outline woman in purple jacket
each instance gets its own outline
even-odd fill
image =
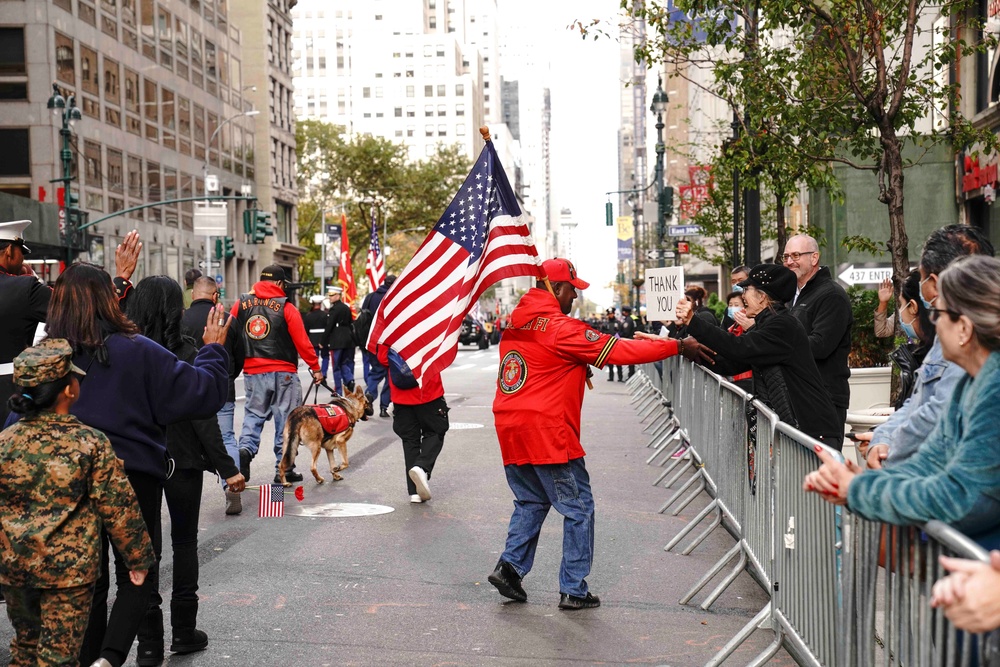
[[[158,555],[161,542],[160,520],[163,485],[171,472],[172,464],[167,454],[165,430],[167,423],[213,416],[226,400],[228,388],[228,358],[223,345],[229,325],[222,307],[216,307],[207,319],[203,346],[191,365],[184,362],[158,344],[138,334],[138,328],[121,312],[110,275],[99,267],[82,263],[68,267],[57,280],[49,307],[47,334],[51,337],[68,339],[74,350],[74,363],[86,371],[87,389],[71,410],[82,422],[107,434],[118,457],[122,460]],[[93,606],[81,654],[81,663],[104,667],[119,667],[125,662],[153,591],[158,589],[158,569],[152,568],[142,586],[133,586],[128,580],[128,569],[116,549],[114,553],[117,595],[108,618],[107,597],[109,586],[108,541],[105,535],[100,576],[95,589]]]

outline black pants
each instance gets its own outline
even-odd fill
[[[393,430],[402,440],[406,473],[414,466],[418,466],[424,470],[429,478],[442,447],[445,434],[449,427],[446,400],[442,397],[424,404],[414,405],[395,404],[393,418]],[[415,486],[406,474],[407,487],[409,495],[417,494]]]
[[[128,578],[129,571],[120,553],[112,546],[114,556],[117,593],[109,618],[107,601],[110,584],[108,547],[110,543],[108,535],[102,532],[102,558],[88,625],[81,651],[81,666],[87,667],[102,656],[117,667],[123,664],[135,639],[140,622],[144,619],[152,592],[158,591],[158,564],[161,551],[161,524],[160,519],[163,482],[157,478],[141,472],[126,472],[134,491],[157,557],[157,565],[150,569],[142,586],[135,587]]]
[[[198,556],[198,531],[204,475],[202,470],[183,469],[175,471],[172,477],[164,483],[164,491],[171,522],[171,541],[173,553],[173,565],[172,600],[197,601],[199,569]],[[150,603],[158,605],[161,601],[159,593],[154,592]]]
[[[621,380],[623,379],[623,371],[621,365],[608,365],[607,367],[609,371],[609,380],[614,380],[615,370],[617,368],[618,379]]]

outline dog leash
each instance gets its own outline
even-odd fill
[[[328,385],[325,379],[320,383],[312,385],[305,394],[302,405],[305,405],[309,403],[309,395],[314,392],[316,404],[319,404],[318,396],[319,388],[322,387],[330,391],[332,395],[337,395],[335,391]]]

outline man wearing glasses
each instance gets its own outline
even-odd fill
[[[797,279],[796,292],[792,301],[787,304],[793,314],[803,325],[809,338],[810,348],[822,378],[836,408],[842,427],[845,423],[850,398],[848,357],[850,350],[853,318],[850,300],[844,288],[836,283],[828,267],[820,266],[819,246],[814,238],[801,234],[790,237],[781,258],[785,266],[794,272]]]

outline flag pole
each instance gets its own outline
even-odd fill
[[[479,129],[479,130],[485,143],[491,143],[491,135],[488,126],[483,125]],[[543,279],[547,289],[554,298],[555,296],[551,283],[547,276],[544,276]],[[593,384],[590,377],[586,377],[586,383],[589,389],[593,390]]]

